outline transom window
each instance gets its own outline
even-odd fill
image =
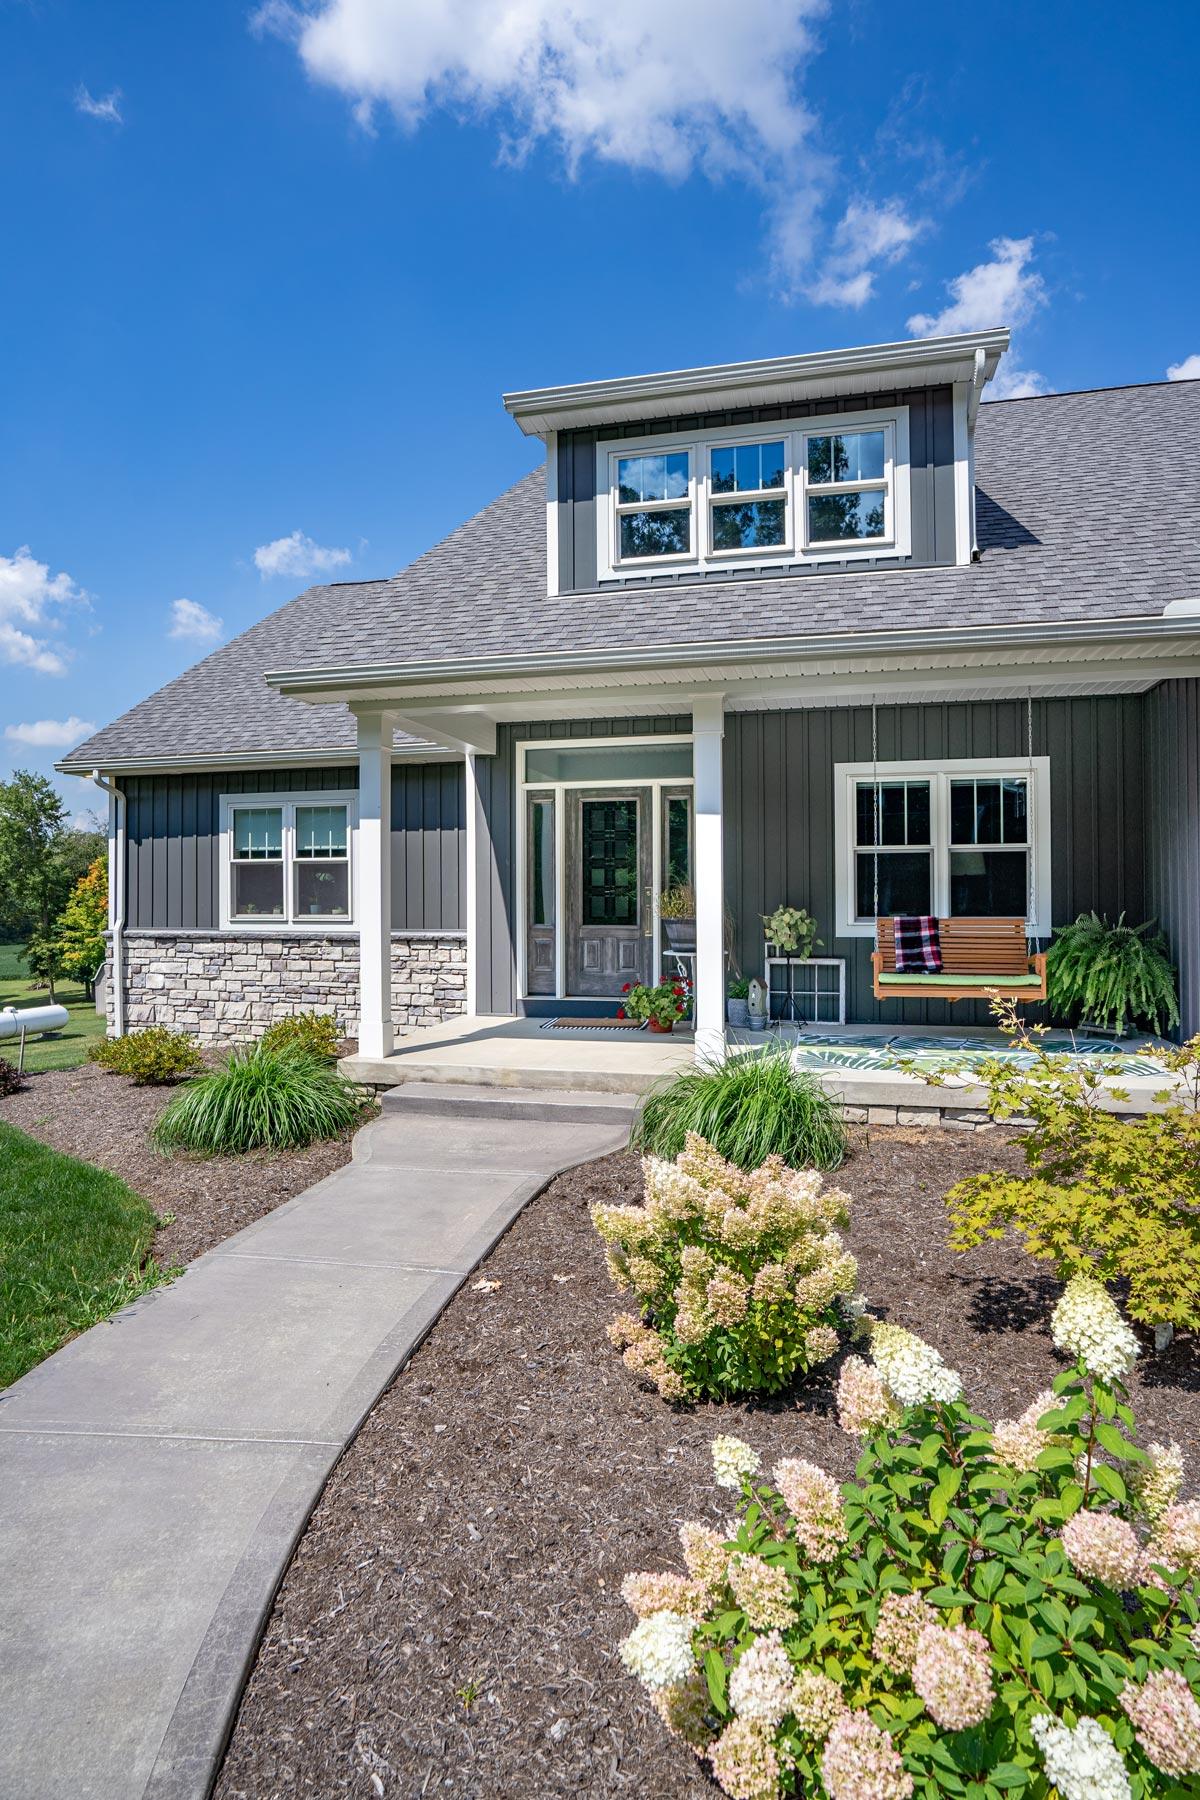
[[[1005,764],[993,758],[940,764],[839,765],[835,768],[838,935],[872,935],[877,908],[879,916],[931,913],[941,917],[1021,917],[1035,935],[1048,935],[1050,911],[1049,870],[1049,762],[1037,756],[1031,764]]]
[[[797,421],[791,428],[755,434],[730,428],[682,442],[643,441],[616,448],[604,442],[599,447],[597,524],[601,535],[599,569],[602,576],[674,562],[716,568],[741,562],[834,560],[911,551],[907,408]]]
[[[222,923],[255,926],[350,923],[352,916],[352,865],[355,804],[353,796],[303,796],[227,796],[222,800],[224,859],[222,874]]]

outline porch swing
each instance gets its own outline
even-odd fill
[[[896,961],[895,919],[879,917],[879,861],[881,838],[877,704],[873,699],[871,709],[872,731],[873,858],[875,938],[872,960],[875,999],[934,998],[949,1001],[985,998],[993,994],[1023,1006],[1045,1000],[1047,991],[1046,958],[1027,934],[1027,921],[1034,918],[1037,891],[1032,704],[1031,694],[1027,698],[1027,756],[1028,886],[1027,917],[962,917],[938,919],[942,967],[940,971],[899,972]]]

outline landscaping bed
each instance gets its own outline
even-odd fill
[[[663,1800],[716,1793],[704,1770],[665,1731],[615,1651],[633,1621],[618,1592],[628,1570],[678,1567],[677,1523],[688,1517],[719,1525],[730,1510],[712,1480],[709,1441],[720,1431],[746,1437],[765,1458],[799,1454],[844,1477],[858,1454],[832,1416],[836,1361],[782,1401],[675,1409],[639,1387],[606,1340],[605,1328],[622,1303],[609,1283],[588,1206],[641,1199],[639,1161],[623,1155],[564,1176],[528,1207],[374,1411],[331,1479],[282,1585],[217,1784],[219,1800],[267,1800],[286,1795],[430,1796],[655,1795]],[[963,1176],[989,1167],[1021,1167],[1020,1151],[999,1132],[874,1132],[830,1180],[853,1197],[849,1245],[860,1261],[859,1284],[875,1311],[917,1331],[963,1374],[969,1400],[990,1417],[1016,1415],[1061,1366],[1047,1328],[1058,1284],[1009,1239],[961,1256],[949,1251],[943,1193]],[[1179,1440],[1193,1473],[1200,1458],[1200,1371],[1195,1338],[1183,1333],[1165,1355],[1144,1357],[1130,1385],[1143,1439]]]
[[[163,1268],[185,1264],[346,1163],[351,1157],[351,1136],[319,1142],[301,1150],[259,1151],[209,1158],[157,1152],[149,1143],[149,1130],[178,1088],[171,1086],[136,1086],[124,1077],[108,1074],[90,1064],[74,1068],[33,1073],[19,1093],[0,1099],[0,1119],[54,1149],[118,1175],[166,1221],[153,1236],[152,1255]]]

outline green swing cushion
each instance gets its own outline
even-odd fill
[[[944,972],[882,973],[878,977],[881,985],[901,987],[912,986],[940,986],[984,989],[991,988],[1008,989],[1041,987],[1041,977],[1035,973],[1012,975],[998,974],[988,975],[948,973]]]

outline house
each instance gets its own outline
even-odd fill
[[[763,969],[762,915],[784,902],[810,909],[843,984],[848,1019],[914,1025],[984,1018],[977,1003],[874,999],[870,962],[875,911],[1021,916],[1035,941],[1086,908],[1162,920],[1180,970],[1185,1032],[1200,1028],[1200,382],[1138,386],[981,404],[1009,341],[1001,330],[511,393],[504,402],[519,430],[545,446],[544,464],[394,578],[314,586],[90,738],[59,767],[95,777],[109,794],[113,913],[110,1031],[161,1021],[209,1038],[253,1032],[298,1007],[332,1008],[369,1056],[387,1055],[398,1032],[450,1015],[612,1010],[624,984],[669,969],[655,897],[674,881],[695,884],[697,1045],[711,1050],[723,1037],[726,918],[735,959],[747,974]]]

